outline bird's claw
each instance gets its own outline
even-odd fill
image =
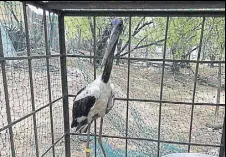
[[[90,157],[90,153],[88,152],[86,152],[86,157]]]

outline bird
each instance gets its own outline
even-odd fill
[[[115,94],[114,90],[114,86],[111,82],[111,73],[113,65],[114,54],[118,41],[123,29],[123,19],[116,18],[111,20],[111,32],[109,38],[103,58],[101,64],[101,69],[103,70],[102,74],[98,76],[95,80],[77,92],[73,102],[72,115],[72,119],[71,128],[76,128],[75,132],[87,133],[86,150],[85,148],[86,156],[89,157],[90,155],[90,150],[89,146],[90,140],[90,130],[92,122],[98,118],[100,118],[100,126],[99,133],[98,142],[101,148],[104,157],[107,157],[103,147],[102,142],[102,135],[103,119],[106,114],[108,114],[113,107],[114,103]]]

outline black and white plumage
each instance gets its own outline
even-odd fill
[[[113,104],[114,98],[114,87],[110,80],[111,73],[113,64],[114,52],[115,51],[119,36],[121,34],[123,27],[123,21],[120,19],[114,19],[111,24],[112,28],[105,53],[102,62],[101,66],[104,67],[103,73],[95,80],[79,91],[76,96],[74,100],[72,113],[73,119],[71,125],[72,129],[74,127],[76,128],[76,132],[80,131],[81,132],[87,132],[87,140],[86,155],[89,156],[89,150],[90,127],[92,122],[99,117],[101,118],[100,125],[99,137],[98,141],[101,147],[104,156],[106,156],[102,145],[101,138],[102,133],[103,117],[112,109],[114,102]]]
[[[102,117],[110,111],[113,106],[114,88],[113,84],[111,84],[110,79],[107,83],[103,82],[102,77],[104,75],[102,75],[98,77],[98,78],[88,85],[80,90],[74,100],[73,107],[73,120],[71,126],[72,128],[76,126],[76,131],[85,132],[87,127],[88,123],[90,123],[95,119],[99,117]]]

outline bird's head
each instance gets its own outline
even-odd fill
[[[102,61],[101,66],[102,68],[105,65],[106,61],[110,54],[114,54],[116,43],[117,45],[118,39],[119,37],[122,32],[123,28],[123,23],[122,19],[114,19],[111,21],[111,25],[112,27],[109,39],[105,53]]]

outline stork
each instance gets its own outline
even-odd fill
[[[87,132],[87,140],[85,152],[86,152],[86,156],[90,156],[90,150],[89,146],[90,138],[90,129],[92,122],[96,119],[100,117],[100,123],[99,136],[98,141],[104,156],[107,157],[103,147],[102,142],[102,133],[103,119],[106,114],[111,110],[113,106],[114,94],[114,87],[110,80],[111,73],[113,64],[114,53],[120,35],[123,29],[123,21],[120,19],[113,19],[111,22],[112,28],[105,53],[101,64],[101,68],[105,67],[104,68],[103,73],[92,82],[78,92],[75,98],[73,103],[71,128],[76,128],[76,132],[84,133]]]

